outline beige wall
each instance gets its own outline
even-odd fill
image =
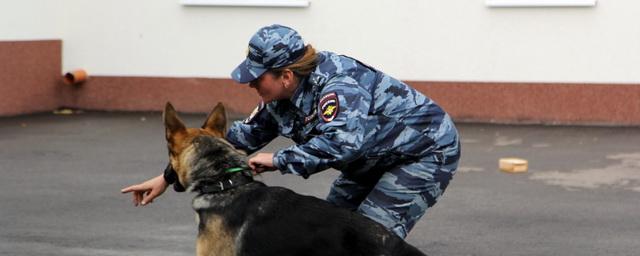
[[[275,23],[287,24],[299,30],[305,39],[320,49],[331,50],[356,57],[401,79],[419,81],[492,81],[626,83],[640,83],[640,28],[635,21],[640,14],[640,0],[598,1],[596,8],[487,8],[482,0],[363,1],[312,0],[309,8],[203,7],[184,7],[176,0],[97,1],[77,0],[22,0],[6,3],[0,10],[0,23],[5,25],[1,27],[0,40],[58,38],[63,40],[63,70],[82,67],[95,75],[115,76],[226,77],[230,71],[243,57],[249,37],[260,26]]]

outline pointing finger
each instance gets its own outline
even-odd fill
[[[132,185],[134,186],[130,186],[123,189],[121,189],[121,193],[127,193],[137,190],[138,185]]]

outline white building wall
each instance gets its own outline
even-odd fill
[[[306,40],[320,50],[329,50],[355,57],[399,78],[407,80],[540,82],[568,82],[639,83],[640,77],[640,1],[634,0],[600,0],[594,8],[486,8],[484,0],[407,0],[403,1],[361,0],[312,0],[309,8],[207,7],[187,7],[180,5],[179,0],[55,0],[21,0],[7,3],[0,10],[0,40],[58,38],[63,40],[64,70],[81,67],[96,75],[134,76],[205,77],[227,78],[230,72],[244,57],[250,36],[261,26],[278,23],[296,28]]]
[[[42,0],[21,0],[19,1],[5,1],[0,8],[0,40],[5,41],[42,39],[60,39],[62,35],[62,26],[61,13],[55,11],[60,9],[56,1]]]

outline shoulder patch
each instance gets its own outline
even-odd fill
[[[331,122],[337,115],[339,111],[339,101],[336,93],[332,92],[324,95],[321,98],[318,105],[318,110],[319,114],[325,122]]]
[[[265,106],[264,102],[260,102],[247,118],[242,122],[245,124],[247,124],[253,121],[257,115],[257,114],[263,110]]]

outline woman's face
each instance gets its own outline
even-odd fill
[[[264,103],[269,103],[275,100],[287,99],[292,96],[291,86],[290,76],[284,75],[277,77],[271,72],[266,72],[248,84],[250,87],[255,89],[261,98]]]

